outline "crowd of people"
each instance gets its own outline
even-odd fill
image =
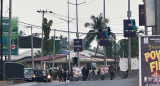
[[[66,82],[67,78],[69,80],[72,80],[74,72],[73,74],[73,71],[66,71],[61,68],[60,67],[58,71],[57,69],[57,73],[59,82]],[[91,75],[97,75],[95,74],[99,75],[103,75],[104,74],[102,70],[101,72],[101,68],[99,68],[96,74],[94,69],[90,71],[92,72],[89,72],[89,69],[85,67],[83,67],[81,71],[82,73],[82,81],[86,81],[87,78]],[[109,68],[108,72],[110,75],[110,80],[112,80],[114,75],[114,67],[111,65]]]

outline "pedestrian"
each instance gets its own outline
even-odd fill
[[[99,67],[97,74],[98,75],[100,75],[100,69]]]
[[[66,82],[66,79],[67,75],[66,71],[63,71],[63,81]]]
[[[58,71],[57,71],[59,82],[62,82],[62,77],[63,73],[62,75],[62,69],[60,67]]]
[[[95,73],[94,68],[91,72],[91,75],[95,75]]]
[[[87,71],[85,67],[83,67],[82,72],[82,81],[86,81]]]
[[[112,64],[109,68],[110,76],[110,80],[113,80],[114,73],[114,69]]]

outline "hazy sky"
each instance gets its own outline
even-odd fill
[[[53,20],[53,24],[52,29],[64,30],[66,31],[68,30],[67,26],[67,22],[63,20],[59,19],[60,18],[66,19],[67,21],[68,11],[67,4],[67,0],[12,0],[12,17],[18,17],[19,19],[19,21],[24,22],[35,25],[40,26],[41,26],[42,20],[42,15],[41,13],[37,13],[37,10],[41,10],[40,9],[44,10],[53,11],[55,14],[56,15],[47,13],[46,12],[45,17],[48,19]],[[111,31],[114,33],[123,33],[123,19],[127,19],[128,1],[129,0],[106,0],[106,19],[107,17],[110,21],[108,25],[109,26],[111,27]],[[101,13],[103,13],[103,0],[78,0],[78,3],[81,3],[86,1],[87,3],[79,5],[78,7],[79,27],[79,32],[89,32],[87,31],[91,29],[89,28],[85,28],[84,25],[85,22],[91,21],[90,16],[93,15],[97,16]],[[131,19],[135,19],[136,21],[136,25],[139,26],[138,13],[138,6],[139,4],[143,4],[142,0],[131,0],[131,7],[132,15]],[[7,17],[9,13],[8,11],[9,5],[9,0],[4,0],[4,13],[3,15]],[[70,17],[75,18],[76,16],[76,6],[71,4],[70,3]],[[26,34],[30,34],[30,29],[23,25],[24,24],[19,23],[19,30],[21,30],[25,32]],[[70,31],[76,31],[76,20],[73,20],[70,24]],[[68,36],[67,33],[57,32],[56,35],[59,36],[60,34],[65,36],[67,37]],[[42,29],[34,28],[33,33],[39,32],[40,34],[41,30]],[[121,39],[123,38],[123,34],[119,35],[117,35],[117,39]],[[77,38],[75,34],[71,34],[71,39]],[[76,3],[76,0],[69,0],[70,2],[71,3]],[[53,32],[51,32],[51,36],[53,36]],[[143,29],[145,27],[139,27]],[[84,36],[81,36],[81,38],[84,38]]]

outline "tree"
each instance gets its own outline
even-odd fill
[[[121,47],[119,51],[119,55],[122,57],[125,56],[123,57],[128,57],[128,39],[123,39],[119,41]],[[132,53],[131,57],[135,57],[138,56],[138,52],[139,54],[138,49],[138,36],[134,37],[131,37],[131,55]],[[139,33],[144,33],[142,30],[138,31],[138,27],[136,27],[137,36]]]
[[[49,39],[49,34],[50,36],[51,27],[53,22],[51,19],[48,23],[48,21],[45,17],[43,20],[43,25],[44,37],[43,42],[44,40],[43,45],[44,45],[43,50],[44,50],[43,54],[46,55],[51,54],[51,53],[53,50],[53,40],[51,39]]]
[[[43,46],[43,55],[47,55],[52,53],[50,52],[53,52],[53,39],[49,39],[49,34],[50,36],[51,27],[53,22],[51,19],[48,23],[48,21],[45,17],[43,20],[43,27],[42,28],[44,33]],[[37,56],[40,56],[41,52],[40,54],[40,51],[36,51],[38,52],[34,54]]]
[[[85,48],[88,48],[94,39],[95,40],[97,41],[97,46],[96,53],[98,49],[99,44],[98,46],[98,44],[100,39],[98,37],[98,33],[102,31],[102,30],[106,30],[106,28],[103,28],[104,20],[103,16],[102,15],[101,13],[100,15],[96,17],[93,15],[91,16],[92,22],[90,23],[91,22],[86,22],[85,25],[85,27],[89,27],[93,30],[89,30],[89,31],[84,39],[85,43],[86,41],[85,45],[86,43]],[[105,19],[105,24],[106,24],[110,21],[108,19]]]

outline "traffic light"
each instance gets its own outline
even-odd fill
[[[107,27],[108,31],[108,35],[110,35],[111,31],[110,32],[110,27]]]
[[[74,57],[72,58],[73,64],[77,65],[78,59],[77,57]]]

